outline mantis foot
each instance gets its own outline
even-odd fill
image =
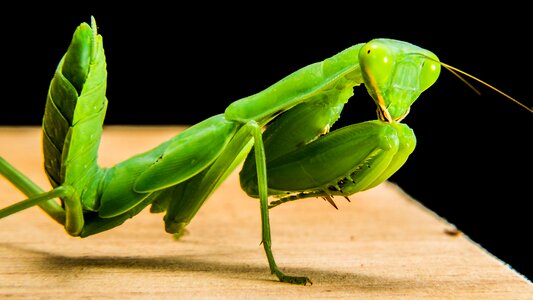
[[[275,274],[281,282],[284,282],[292,284],[307,285],[308,282],[311,286],[312,284],[311,280],[307,277],[303,276],[290,276],[286,275],[280,271],[274,271]]]

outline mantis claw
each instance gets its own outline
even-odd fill
[[[338,208],[333,200],[331,196],[328,195],[322,198],[327,201],[329,203],[336,209],[338,210]]]

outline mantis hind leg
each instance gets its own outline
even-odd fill
[[[34,197],[41,194],[46,193],[41,188],[30,179],[15,168],[4,159],[0,156],[0,174],[2,175],[24,194],[29,197]],[[55,201],[51,199],[43,200],[36,204],[43,210],[51,217],[59,223],[64,225],[65,221],[65,213],[63,208]],[[7,214],[1,217],[7,216]]]
[[[0,219],[30,207],[37,205],[47,213],[51,217],[59,223],[65,226],[66,231],[73,236],[78,236],[84,225],[84,221],[81,204],[77,198],[72,188],[68,186],[59,186],[50,191],[45,192],[26,176],[11,165],[4,159],[0,157],[0,174],[2,175],[22,192],[30,198],[21,201],[0,210]],[[53,199],[62,198],[65,202],[65,210]]]

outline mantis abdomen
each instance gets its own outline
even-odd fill
[[[101,36],[97,35],[88,24],[83,23],[76,30],[68,50],[58,66],[51,82],[46,103],[43,121],[43,148],[46,173],[51,183],[55,187],[65,184],[73,187],[78,199],[82,200],[83,208],[87,210],[96,210],[98,205],[98,187],[104,171],[97,166],[97,156],[107,104],[107,100],[105,95],[107,75]]]

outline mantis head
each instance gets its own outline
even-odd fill
[[[441,65],[436,55],[429,51],[406,42],[389,39],[374,39],[364,45],[359,51],[359,60],[366,88],[378,107],[378,115],[381,120],[389,122],[402,120],[408,113],[411,105],[418,98],[421,93],[435,83],[440,73]]]

